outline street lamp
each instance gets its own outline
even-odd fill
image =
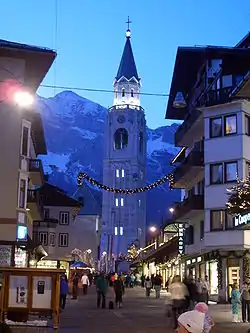
[[[13,98],[16,103],[18,106],[23,107],[28,107],[32,105],[33,105],[34,101],[34,96],[30,93],[28,91],[22,90],[18,90],[13,94]]]
[[[149,228],[150,232],[155,233],[157,230],[158,229],[154,226],[152,226]]]
[[[172,206],[170,209],[169,207],[169,212],[173,214],[174,212],[174,208]]]

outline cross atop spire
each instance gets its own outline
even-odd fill
[[[127,23],[128,27],[127,30],[130,30],[130,23],[132,23],[132,20],[131,22],[129,17],[128,15],[128,20],[124,23]]]

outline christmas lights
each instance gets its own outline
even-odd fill
[[[104,185],[99,182],[93,178],[92,178],[85,173],[79,173],[77,182],[78,186],[82,186],[83,182],[83,178],[84,179],[94,186],[96,186],[102,190],[103,190],[119,194],[127,194],[125,195],[135,194],[143,192],[148,191],[158,186],[163,184],[168,181],[169,181],[169,185],[171,190],[173,187],[174,182],[174,178],[172,174],[163,176],[162,178],[151,184],[143,187],[131,189],[127,189],[115,188]]]
[[[236,182],[238,183],[232,187],[228,189],[227,190],[229,198],[227,204],[226,202],[227,212],[232,215],[236,215],[241,214],[250,210],[250,179],[248,178],[245,180],[239,180],[237,177]]]

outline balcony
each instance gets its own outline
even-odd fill
[[[194,218],[196,216],[204,210],[204,195],[191,195],[191,196],[185,199],[181,202],[176,203],[173,208],[174,208],[173,218],[175,221],[186,222],[186,220]]]
[[[175,134],[175,145],[178,146],[185,147],[183,146],[190,147],[194,141],[198,141],[203,135],[203,128],[204,126],[203,121],[202,112],[194,108],[191,111],[183,122],[178,128]]]
[[[193,149],[183,161],[173,171],[174,183],[173,187],[176,188],[185,188],[193,179],[198,178],[199,174],[199,173],[203,173],[204,167],[204,150],[199,150]]]
[[[42,163],[43,162],[39,159],[30,159],[29,162],[29,177],[31,180],[32,184],[38,186],[42,186],[44,182],[44,173]]]
[[[33,221],[33,229],[37,229],[36,230],[41,228],[42,229],[54,229],[56,228],[58,224],[58,220],[56,219],[45,219],[42,221]]]
[[[213,90],[211,89],[202,95],[198,102],[199,105],[207,107],[222,104],[227,103],[231,101],[231,98],[229,97],[233,88],[231,87],[227,87],[216,90]]]
[[[40,194],[37,190],[29,189],[28,188],[27,195],[27,207],[29,210],[29,212],[33,220],[43,220],[43,210],[44,212],[43,204],[41,199]]]
[[[222,249],[236,249],[243,250],[250,247],[250,230],[238,229],[233,229],[235,230],[214,231],[210,231],[212,232],[205,233],[204,238],[205,248]]]

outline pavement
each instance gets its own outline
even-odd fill
[[[134,333],[170,333],[174,332],[168,319],[165,314],[165,306],[166,294],[163,290],[160,300],[155,299],[153,292],[150,300],[146,299],[145,294],[145,290],[140,287],[132,289],[127,289],[124,298],[123,308],[111,310],[105,309],[96,309],[96,297],[95,288],[91,287],[87,296],[80,295],[77,300],[68,299],[66,309],[61,313],[60,320],[60,325],[59,332],[66,333],[118,333],[126,333],[131,330]],[[232,332],[241,333],[246,333],[250,328],[250,324],[242,323],[235,324],[231,322],[231,309],[230,305],[215,305],[209,305],[209,311],[216,324],[211,333],[228,333]],[[109,300],[113,300],[114,296],[112,290],[110,290],[107,299],[107,305]]]

